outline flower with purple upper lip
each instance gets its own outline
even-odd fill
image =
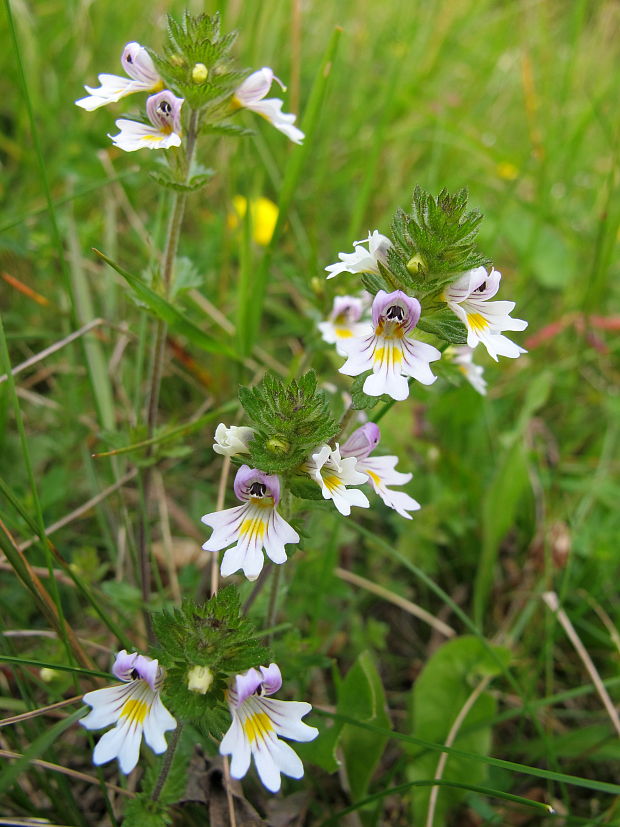
[[[181,142],[181,122],[180,113],[184,99],[176,97],[171,91],[165,90],[149,97],[146,102],[146,109],[150,124],[126,119],[120,119],[115,122],[117,127],[121,130],[117,136],[109,136],[117,147],[129,152],[138,150],[142,148],[161,149],[179,146]]]
[[[136,42],[126,44],[122,54],[121,63],[129,78],[108,74],[99,74],[98,79],[100,84],[99,88],[84,87],[90,95],[75,102],[79,106],[88,111],[92,111],[100,107],[117,101],[130,94],[137,92],[154,92],[163,89],[163,83],[146,49]]]
[[[92,708],[88,715],[79,722],[88,729],[99,729],[114,723],[115,727],[101,737],[94,750],[93,761],[95,765],[101,765],[117,757],[122,772],[126,774],[132,771],[137,764],[142,736],[156,754],[166,752],[167,744],[163,733],[176,728],[176,721],[162,703],[159,692],[163,681],[164,673],[157,660],[135,653],[128,653],[124,649],[117,654],[112,671],[122,684],[96,690],[85,694],[82,701]]]
[[[420,510],[420,504],[406,493],[389,489],[387,485],[402,485],[410,481],[412,474],[397,472],[395,467],[399,460],[396,456],[369,457],[380,440],[380,429],[375,423],[369,422],[356,430],[342,446],[341,451],[343,457],[357,457],[356,471],[366,475],[374,490],[381,498],[385,504],[407,519],[412,519],[408,511]]]
[[[390,239],[375,230],[365,239],[354,242],[354,253],[339,253],[339,261],[324,268],[329,273],[327,280],[343,272],[355,274],[369,273],[379,275],[379,263],[387,265],[387,253],[392,245]],[[364,244],[368,244],[368,249],[362,246]]]
[[[236,676],[234,684],[227,692],[227,699],[233,722],[221,741],[220,750],[221,755],[231,755],[230,773],[233,778],[242,779],[248,771],[252,756],[261,781],[270,792],[278,792],[281,785],[281,774],[297,779],[304,775],[303,764],[291,747],[277,736],[303,742],[311,741],[318,736],[318,730],[304,723],[301,719],[312,710],[310,703],[278,700],[267,697],[280,690],[282,683],[280,669],[274,662],[267,667],[252,668],[245,673]]]
[[[419,301],[398,290],[390,293],[380,290],[375,297],[372,307],[372,329],[367,325],[367,336],[342,342],[341,346],[348,356],[347,362],[338,370],[345,375],[356,376],[368,370],[374,371],[365,380],[362,391],[370,396],[379,396],[385,393],[399,401],[407,398],[409,394],[407,377],[411,377],[429,386],[438,378],[431,371],[429,363],[442,357],[440,351],[431,345],[408,338],[409,334],[418,322],[421,311]]]
[[[328,319],[318,324],[323,340],[330,344],[336,344],[336,352],[342,356],[347,356],[340,344],[342,340],[358,337],[364,333],[368,325],[359,322],[365,305],[363,299],[351,296],[338,296],[334,298],[332,311]]]
[[[301,144],[305,136],[303,132],[294,125],[296,118],[294,114],[282,112],[283,100],[275,98],[265,98],[275,80],[283,90],[287,89],[284,85],[274,74],[272,69],[264,66],[247,77],[234,93],[232,100],[234,108],[239,109],[244,108],[255,112],[263,117],[296,144]]]
[[[269,475],[243,464],[239,469],[234,480],[235,495],[244,505],[203,515],[202,522],[214,529],[210,539],[201,547],[209,552],[227,549],[221,564],[221,575],[226,576],[242,569],[248,580],[255,580],[262,570],[264,561],[263,550],[272,562],[279,564],[286,562],[285,544],[299,542],[299,535],[278,513],[276,508],[280,498],[280,483],[278,475]]]
[[[525,330],[528,322],[518,319],[513,319],[510,315],[515,306],[515,302],[505,301],[487,301],[496,295],[500,285],[501,273],[493,269],[488,274],[484,267],[479,267],[466,272],[456,281],[444,289],[442,297],[448,306],[465,325],[468,333],[467,345],[473,349],[481,342],[496,362],[499,355],[515,358],[526,351],[501,334],[504,330],[517,331]]]

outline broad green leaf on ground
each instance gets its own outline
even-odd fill
[[[410,703],[413,724],[412,733],[415,737],[441,744],[445,742],[455,720],[475,688],[484,677],[497,675],[500,670],[497,662],[479,640],[473,636],[465,636],[449,641],[439,648],[427,663],[414,685]],[[461,731],[454,740],[453,746],[464,751],[485,755],[489,753],[491,742],[491,727],[484,725],[465,733],[464,728],[492,718],[496,709],[495,699],[487,692],[483,692],[473,705],[462,724]],[[451,755],[444,766],[443,779],[452,782],[479,785],[485,780],[486,767]],[[439,758],[436,753],[424,753],[411,749],[407,775],[410,782],[434,778]],[[466,795],[462,790],[442,787],[439,791],[433,827],[442,827],[446,822],[446,813]],[[425,825],[432,788],[422,787],[413,793],[413,808],[414,824]],[[509,651],[501,647],[492,647],[499,659],[507,664],[509,659]]]

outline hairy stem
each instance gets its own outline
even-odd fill
[[[145,620],[149,636],[151,636],[150,617],[145,609],[150,597],[151,575],[151,563],[148,548],[149,523],[148,518],[148,507],[152,484],[152,467],[146,467],[143,476],[143,506],[138,533],[138,553],[142,598],[144,603]],[[160,388],[166,349],[167,325],[161,318],[156,324],[148,397],[147,420],[147,441],[153,438],[157,422]],[[174,264],[177,253],[187,198],[187,192],[174,192],[166,242],[162,264],[162,278],[165,296],[169,296],[173,280]],[[192,110],[187,135],[184,165],[184,180],[188,182],[197,137],[199,114],[197,110]],[[153,455],[154,445],[149,445],[146,454],[147,459]]]
[[[180,722],[174,731],[169,744],[160,773],[150,798],[154,801],[158,801],[168,776],[170,770],[172,766],[174,756],[180,737],[183,726]]]

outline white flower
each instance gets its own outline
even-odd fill
[[[254,428],[234,426],[227,427],[224,423],[220,423],[217,427],[215,433],[215,442],[213,446],[214,452],[220,455],[230,457],[249,452],[249,444],[254,434]]]
[[[405,400],[409,394],[407,377],[411,376],[423,384],[430,385],[438,378],[431,371],[429,363],[442,357],[440,351],[431,345],[411,339],[407,336],[418,322],[421,310],[418,300],[410,297],[401,291],[395,291],[389,294],[382,290],[376,294],[372,307],[372,327],[367,325],[368,335],[362,338],[343,341],[341,347],[349,357],[339,371],[345,375],[356,376],[370,370],[374,372],[364,380],[363,391],[370,396],[379,396],[385,393],[397,400]]]
[[[511,318],[509,314],[515,308],[515,303],[508,301],[488,302],[499,290],[501,273],[492,269],[489,275],[484,267],[478,267],[467,272],[445,289],[442,297],[449,307],[466,326],[468,332],[467,345],[474,349],[479,342],[484,345],[492,358],[497,361],[499,355],[515,358],[526,351],[501,334],[506,330],[517,331],[524,330],[527,326],[527,321]]]
[[[157,660],[135,653],[130,654],[123,650],[117,654],[112,670],[115,676],[124,683],[86,693],[82,700],[93,709],[79,723],[88,729],[97,729],[115,724],[114,728],[105,733],[98,742],[94,750],[93,761],[96,766],[117,758],[122,772],[126,774],[132,771],[137,764],[142,736],[154,752],[158,754],[165,752],[167,745],[164,733],[177,727],[176,721],[162,703],[159,693],[164,674]]]
[[[143,148],[156,149],[163,149],[179,146],[181,142],[181,126],[180,111],[184,100],[175,96],[172,92],[165,90],[149,97],[146,102],[146,110],[151,124],[125,119],[120,119],[115,122],[120,132],[117,136],[108,136],[113,140],[114,145],[125,151],[132,152]]]
[[[342,455],[346,457],[357,457],[356,471],[366,474],[374,490],[381,498],[385,504],[407,519],[412,519],[408,511],[420,510],[420,504],[406,493],[389,489],[387,485],[402,485],[410,481],[412,474],[397,472],[395,468],[399,457],[393,456],[369,457],[381,438],[379,428],[375,423],[369,422],[357,429],[349,438],[341,448]]]
[[[282,112],[283,101],[276,98],[265,99],[274,79],[284,91],[286,88],[269,67],[263,67],[246,78],[233,95],[232,103],[235,108],[244,108],[255,112],[263,117],[295,143],[301,144],[305,136],[301,130],[294,126],[296,115]]]
[[[302,762],[292,748],[278,736],[302,742],[310,741],[317,737],[319,730],[304,723],[301,719],[313,709],[309,703],[277,700],[267,697],[280,689],[282,682],[280,668],[274,662],[268,667],[252,668],[242,675],[237,675],[234,686],[227,691],[227,699],[232,718],[232,723],[220,744],[220,754],[232,756],[230,768],[231,776],[236,779],[243,779],[249,768],[252,756],[261,781],[270,792],[278,792],[281,785],[281,773],[296,779],[303,777],[304,771]]]
[[[378,261],[383,265],[387,265],[387,253],[392,243],[390,239],[375,230],[365,239],[354,242],[354,253],[338,253],[340,261],[330,265],[324,269],[330,274],[326,277],[329,279],[343,272],[348,272],[353,274],[368,273],[379,275]],[[368,243],[368,250],[361,245]]]
[[[234,484],[235,495],[244,505],[217,512],[210,513],[202,517],[202,522],[214,529],[210,539],[201,546],[206,551],[217,551],[227,548],[221,566],[221,576],[227,576],[242,569],[248,580],[255,580],[262,570],[264,561],[263,549],[272,562],[279,564],[286,562],[285,544],[299,542],[299,535],[278,513],[276,509],[280,496],[280,483],[277,475],[269,475],[245,465],[238,469]]]
[[[340,345],[341,340],[358,337],[364,333],[368,325],[359,322],[363,311],[364,303],[363,299],[350,296],[338,296],[334,299],[332,311],[328,319],[318,324],[323,340],[330,344],[336,344],[336,352],[342,356],[346,355]]]
[[[121,63],[129,78],[108,74],[100,74],[98,78],[101,85],[97,88],[84,87],[90,95],[75,102],[79,106],[88,111],[92,111],[102,106],[115,102],[128,95],[137,92],[153,92],[163,89],[163,83],[146,49],[136,42],[131,42],[125,46],[121,59]]]
[[[473,362],[473,349],[466,345],[451,348],[452,359],[466,379],[479,394],[486,395],[486,391],[487,383],[483,376],[484,371],[482,366],[478,365]]]
[[[366,482],[366,475],[356,471],[357,458],[353,457],[342,459],[338,444],[333,451],[329,445],[322,445],[301,468],[320,486],[324,499],[332,499],[338,511],[345,516],[350,516],[352,506],[368,508],[370,504],[365,494],[357,489],[348,489],[345,485],[357,485]]]

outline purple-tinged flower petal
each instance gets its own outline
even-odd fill
[[[282,683],[282,678],[280,670],[276,663],[272,663],[267,667],[260,666],[260,670],[263,676],[262,687],[262,694],[266,696],[271,695],[278,691],[281,687]]]
[[[235,494],[240,501],[247,501],[251,498],[255,498],[272,497],[275,506],[278,504],[280,497],[280,481],[278,475],[269,475],[257,469],[253,469],[246,465],[242,465],[237,472],[234,483],[234,488]]]
[[[380,441],[380,429],[374,422],[368,422],[356,430],[351,435],[341,448],[341,456],[346,457],[353,456],[362,459],[368,457]]]

